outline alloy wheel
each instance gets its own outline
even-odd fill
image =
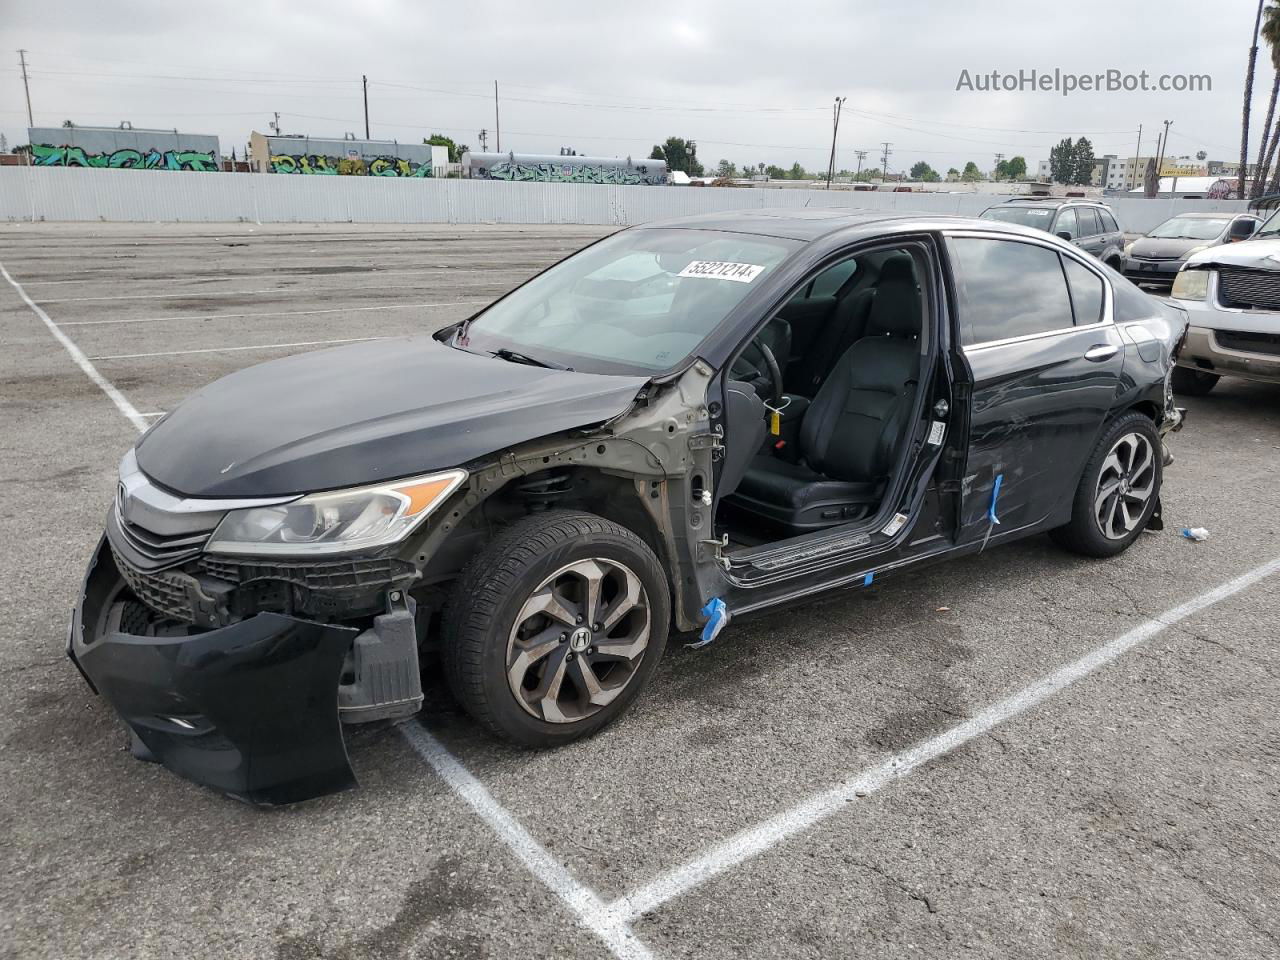
[[[1094,501],[1094,516],[1100,530],[1106,538],[1119,541],[1130,535],[1144,516],[1155,489],[1156,467],[1154,452],[1148,438],[1138,433],[1128,433],[1118,439],[1103,462],[1097,483]]]
[[[651,617],[647,593],[637,574],[616,560],[595,558],[576,561],[551,574],[528,596],[518,612],[507,644],[507,676],[511,691],[522,708],[535,717],[552,723],[570,723],[588,718],[615,700],[633,679],[650,641]]]

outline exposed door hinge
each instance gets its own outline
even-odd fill
[[[723,429],[717,425],[712,432],[693,434],[688,438],[688,446],[691,451],[710,450],[712,455],[713,459],[720,459],[723,455],[725,448],[723,442]]]
[[[700,547],[708,548],[711,554],[711,559],[725,570],[730,569],[730,562],[725,553],[729,543],[728,534],[724,534],[718,539],[707,539],[696,541]]]

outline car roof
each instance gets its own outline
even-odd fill
[[[1003,201],[1001,205],[1014,205],[1027,204],[1039,206],[1048,206],[1053,205],[1062,206],[1070,204],[1079,205],[1088,205],[1109,208],[1108,204],[1102,201],[1086,198],[1031,197],[1016,197]]]
[[[671,228],[715,230],[806,241],[813,241],[854,228],[865,227],[868,234],[917,232],[945,227],[964,227],[1037,237],[1044,236],[1041,231],[996,221],[939,214],[930,211],[884,210],[844,207],[834,208],[809,207],[805,208],[769,208],[701,214],[647,223],[633,229]]]

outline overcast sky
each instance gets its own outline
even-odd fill
[[[1025,155],[1031,169],[1063,135],[1089,135],[1098,153],[1132,154],[1143,123],[1143,154],[1151,152],[1162,121],[1173,120],[1169,153],[1237,159],[1245,58],[1256,5],[1248,0],[1209,2],[1017,4],[973,0],[944,7],[913,0],[773,4],[757,15],[749,2],[666,3],[658,0],[580,4],[383,0],[235,0],[198,4],[149,0],[47,0],[43,4],[1,0],[0,126],[11,146],[27,142],[25,105],[16,49],[27,48],[35,124],[134,125],[218,134],[223,152],[241,151],[252,129],[264,130],[277,110],[284,132],[326,136],[363,131],[360,75],[368,74],[372,137],[415,142],[435,130],[478,148],[477,131],[495,129],[492,82],[500,82],[502,151],[555,153],[565,145],[587,154],[644,156],[670,134],[697,140],[699,159],[826,168],[833,96],[847,96],[839,137],[838,167],[855,168],[857,147],[871,150],[865,165],[878,166],[881,141],[892,141],[891,171],[923,159],[942,172],[971,159],[988,170],[996,153]],[[1033,69],[1089,73],[1108,69],[1210,75],[1211,93],[956,92],[959,74]],[[1264,49],[1254,98],[1258,129],[1274,75]],[[1072,11],[1057,25],[1048,13],[1057,7]]]

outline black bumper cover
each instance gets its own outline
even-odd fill
[[[270,805],[290,803],[354,787],[356,780],[348,759],[338,714],[337,690],[345,656],[359,631],[265,612],[229,627],[182,636],[160,637],[136,636],[119,630],[118,594],[124,585],[105,538],[95,550],[71,624],[67,653],[94,690],[106,699],[154,758],[178,775],[250,803]]]

